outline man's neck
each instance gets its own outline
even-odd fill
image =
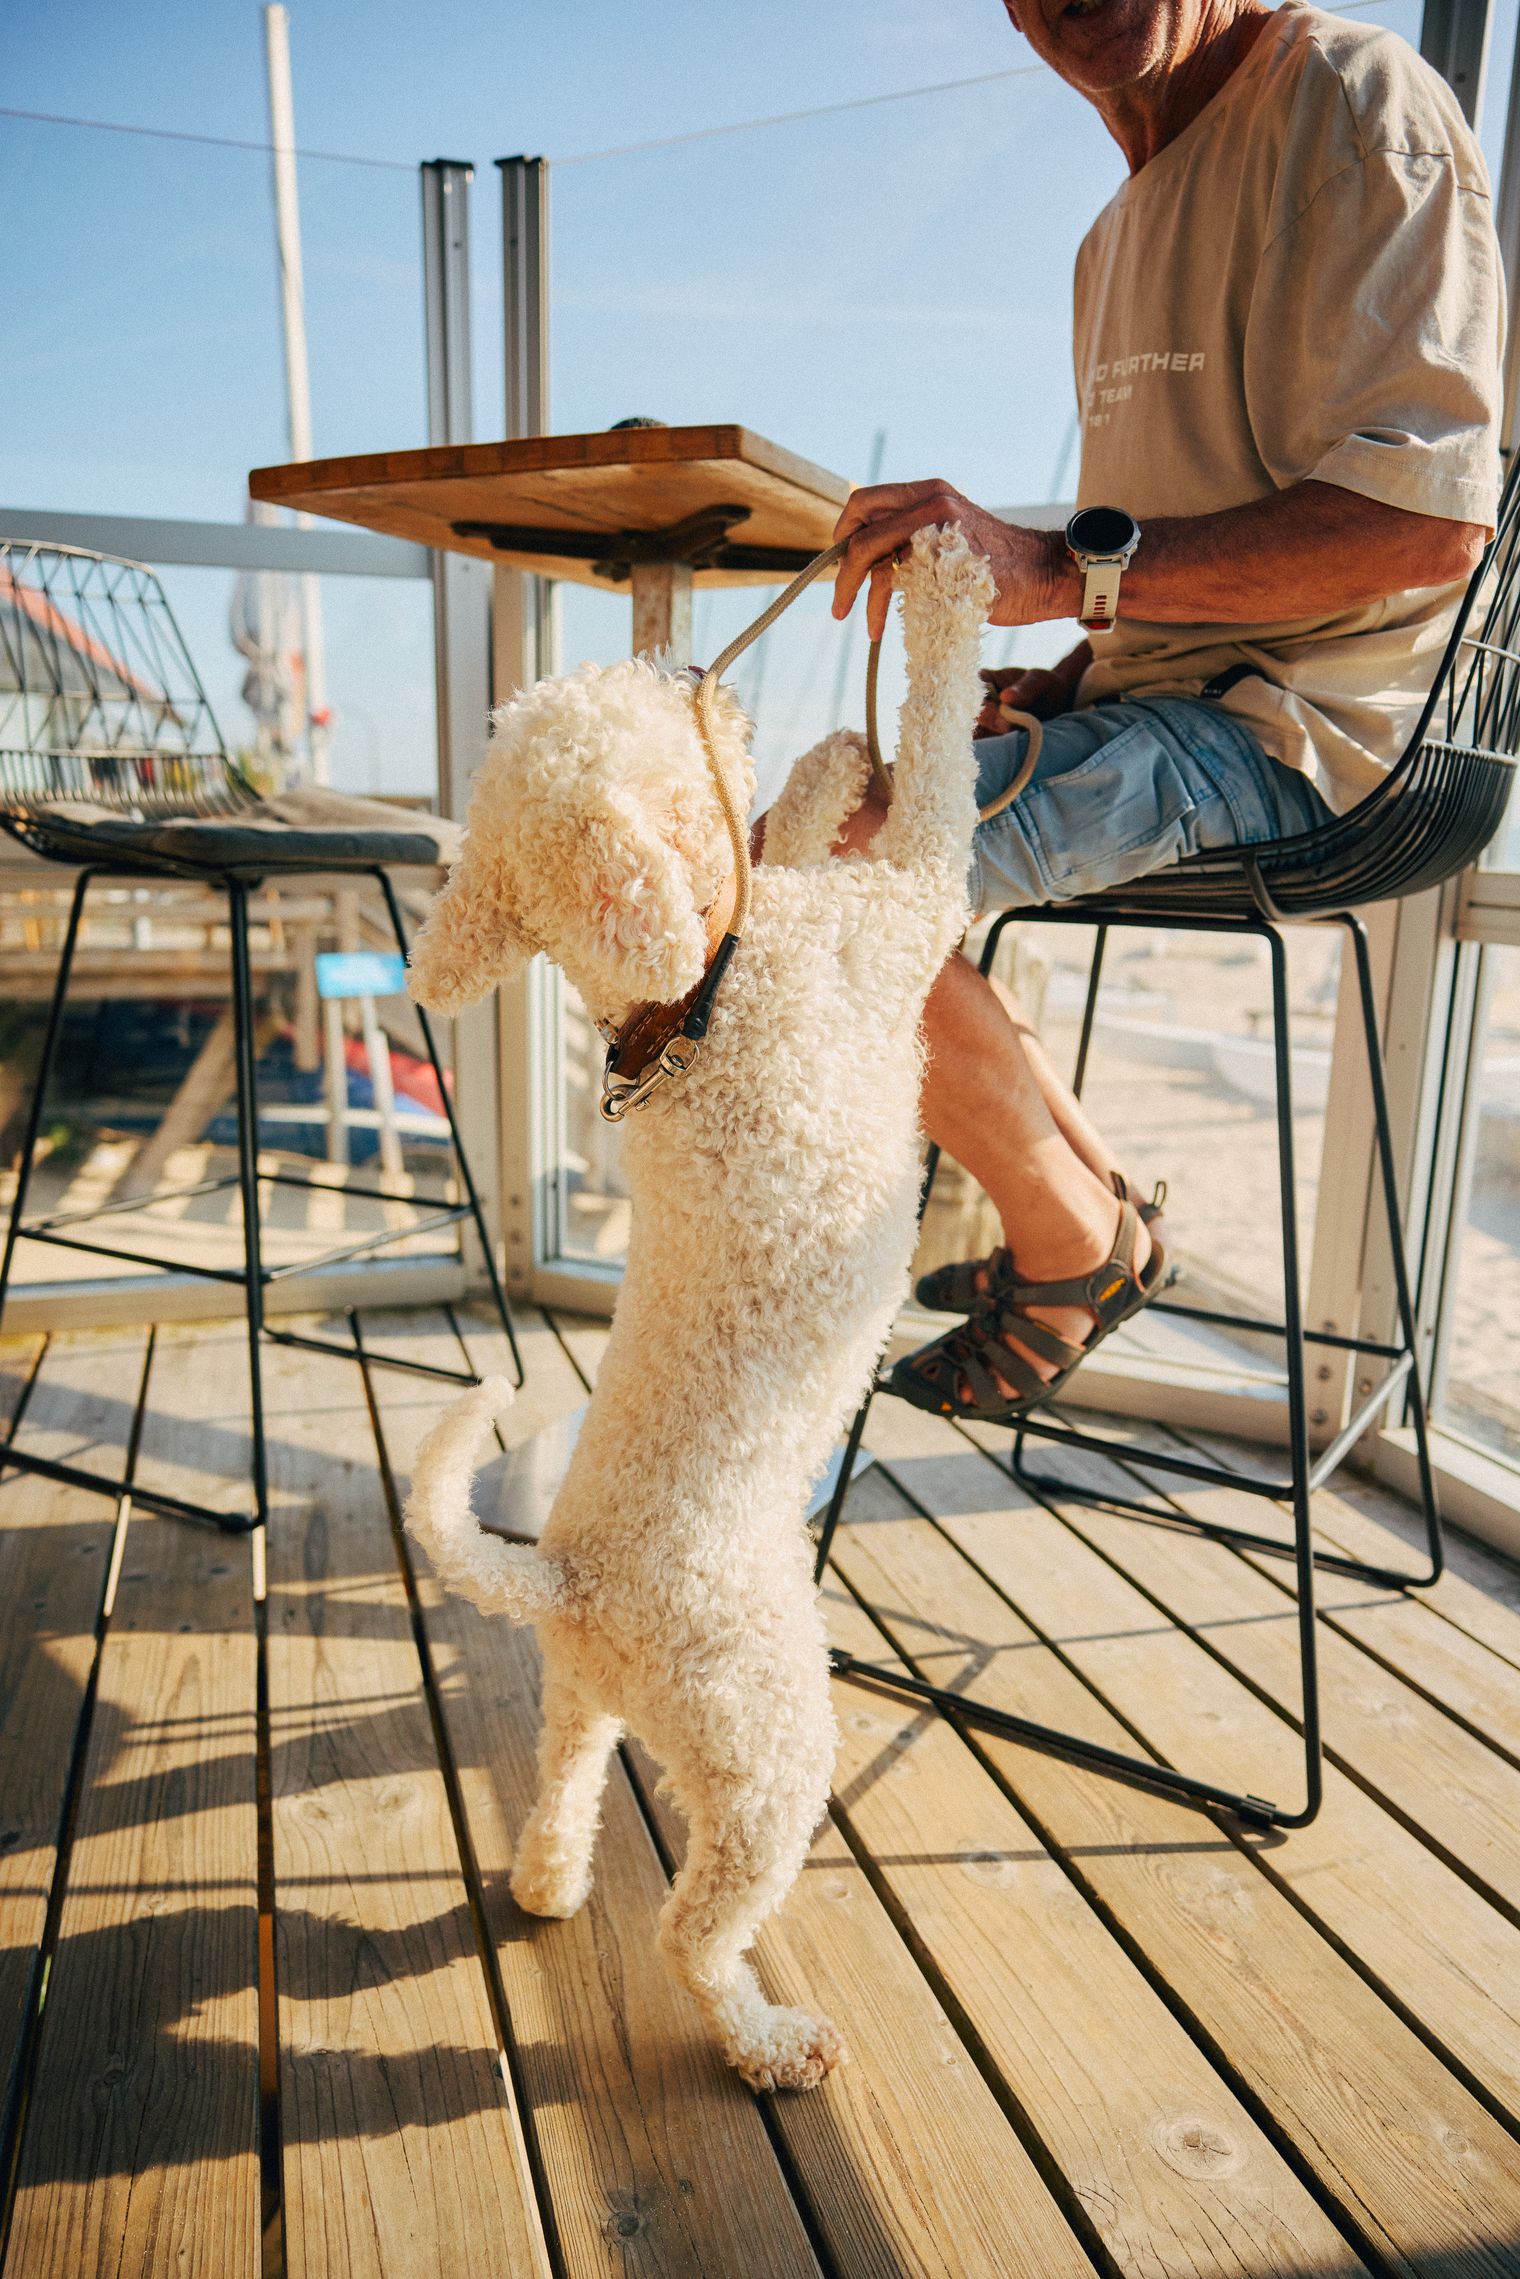
[[[1185,55],[1170,58],[1154,72],[1127,86],[1090,95],[1134,174],[1186,129],[1244,62],[1274,12],[1259,1],[1206,0],[1196,35]]]

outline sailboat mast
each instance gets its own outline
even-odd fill
[[[285,370],[289,458],[301,463],[314,457],[300,234],[287,9],[272,3],[263,8],[265,55]],[[329,780],[328,753],[330,718],[326,690],[325,651],[319,586],[315,574],[303,573],[300,582],[305,674],[306,743],[311,780],[321,785]],[[310,517],[300,513],[297,526],[310,527]]]

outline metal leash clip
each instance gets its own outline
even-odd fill
[[[700,1053],[700,1039],[679,1033],[667,1043],[651,1069],[636,1082],[614,1078],[609,1067],[604,1073],[604,1088],[598,1111],[604,1120],[616,1124],[631,1110],[641,1105],[658,1088],[673,1077],[686,1074]]]

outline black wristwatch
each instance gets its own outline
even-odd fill
[[[1066,525],[1065,538],[1068,551],[1084,578],[1084,595],[1078,619],[1086,629],[1095,630],[1110,626],[1116,618],[1121,578],[1141,539],[1140,527],[1134,517],[1123,509],[1106,506],[1091,506],[1077,510]]]

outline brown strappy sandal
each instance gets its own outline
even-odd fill
[[[920,1408],[943,1415],[989,1423],[1015,1423],[1034,1406],[1051,1399],[1102,1340],[1156,1296],[1166,1281],[1165,1250],[1152,1234],[1153,1251],[1140,1275],[1132,1264],[1140,1223],[1136,1207],[1126,1199],[1109,1259],[1085,1276],[1043,1283],[1020,1283],[1010,1252],[998,1251],[989,1263],[989,1283],[968,1319],[954,1330],[898,1361],[887,1378],[886,1389]],[[1096,1326],[1078,1346],[1029,1315],[1031,1306],[1087,1306],[1097,1314]],[[1011,1335],[1031,1354],[1055,1365],[1055,1376],[1043,1379],[1027,1357],[1005,1343]],[[1003,1388],[1009,1383],[1018,1389],[1013,1400]]]
[[[986,1294],[985,1278],[979,1285],[978,1277],[989,1277],[995,1260],[1004,1254],[1000,1251],[984,1258],[947,1263],[920,1278],[915,1286],[915,1300],[927,1310],[963,1314],[973,1313]],[[1164,1243],[1166,1238],[1163,1212],[1168,1190],[1165,1179],[1157,1182],[1149,1202],[1136,1201],[1122,1172],[1113,1172],[1109,1180],[1120,1203],[1135,1202],[1140,1221],[1152,1232],[1153,1241]],[[1172,1279],[1176,1279],[1176,1267],[1172,1268]]]

